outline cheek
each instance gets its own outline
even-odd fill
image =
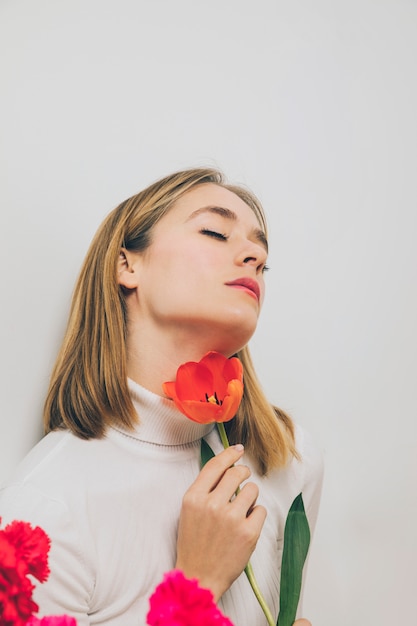
[[[215,277],[224,266],[221,255],[213,252],[213,250],[207,250],[202,246],[187,244],[179,253],[178,249],[172,250],[167,250],[166,255],[166,265],[173,271],[177,271],[179,275],[187,275],[191,281],[195,275],[196,281],[200,277],[204,276],[206,277],[210,276]]]
[[[266,291],[264,278],[262,276],[259,281],[260,289],[261,289],[260,306],[262,307],[265,297],[265,291]]]
[[[224,274],[226,262],[220,249],[213,251],[213,246],[207,245],[203,238],[196,240],[190,240],[190,238],[161,238],[153,244],[151,253],[148,257],[147,267],[153,280],[157,281],[164,289],[169,288],[177,290],[200,288],[205,285],[208,289],[209,283],[225,280]]]

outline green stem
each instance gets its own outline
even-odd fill
[[[244,571],[247,577],[254,593],[263,611],[268,622],[269,626],[277,626],[274,620],[267,604],[260,590],[253,572],[252,564],[249,561]]]
[[[225,449],[229,447],[230,446],[223,422],[218,422],[217,425],[218,430],[222,444]]]
[[[254,574],[252,566],[249,561],[244,570],[248,580],[257,599],[262,609],[267,620],[269,626],[276,626],[276,625],[268,606],[260,590]],[[228,448],[230,444],[229,443],[228,439],[223,422],[218,422],[217,425],[218,430],[224,449]],[[238,495],[240,488],[238,487],[235,493]]]

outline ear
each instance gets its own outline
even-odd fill
[[[118,284],[127,289],[134,289],[138,287],[138,278],[137,255],[123,248],[120,250],[117,268],[117,280]]]

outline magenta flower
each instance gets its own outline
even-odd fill
[[[38,606],[31,597],[35,586],[29,576],[30,574],[42,582],[49,576],[48,555],[50,544],[49,538],[41,528],[37,527],[33,528],[29,523],[18,521],[13,521],[0,531],[0,612],[2,626],[25,626],[32,614],[38,610]]]
[[[174,570],[165,574],[162,584],[158,585],[150,599],[150,609],[147,616],[147,625],[153,626],[233,626],[232,622],[222,614],[215,603],[212,592],[208,589],[201,588],[196,579],[187,579],[181,571]]]
[[[42,583],[48,578],[50,572],[48,564],[48,555],[50,547],[50,539],[41,527],[32,527],[29,523],[22,521],[13,521],[0,531],[0,626],[76,626],[76,621],[73,617],[63,616],[45,617],[40,619],[33,615],[40,609],[31,597],[35,587],[30,577],[32,576]]]
[[[26,626],[76,626],[77,624],[75,618],[65,615],[61,616],[49,616],[41,618],[37,618],[36,616],[32,616],[30,620],[27,622]]]

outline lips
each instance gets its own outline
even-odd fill
[[[225,285],[239,288],[239,287],[250,292],[259,302],[260,298],[260,289],[259,285],[257,281],[247,277],[243,277],[237,279],[233,281],[227,282]]]

